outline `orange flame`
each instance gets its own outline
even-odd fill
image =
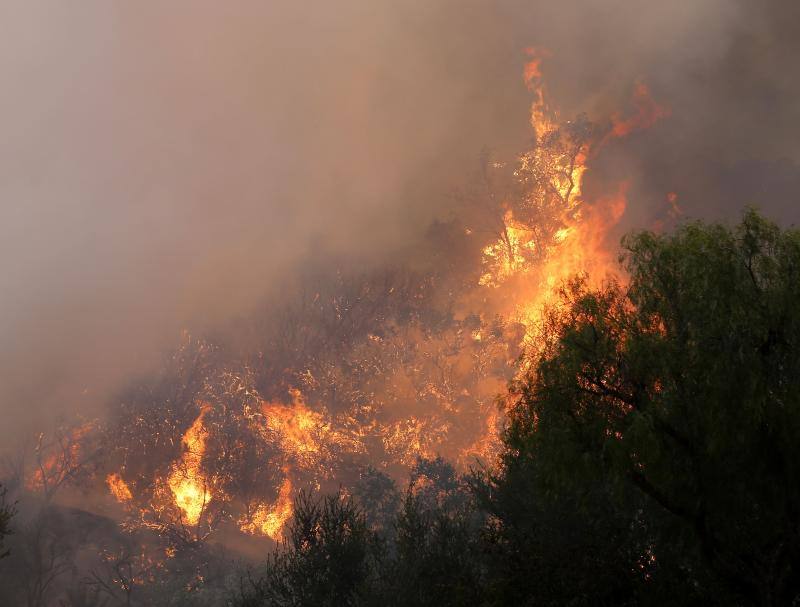
[[[647,129],[659,120],[671,116],[671,111],[668,107],[660,105],[654,101],[647,86],[640,82],[634,88],[632,101],[636,113],[624,119],[618,112],[611,116],[612,127],[611,136],[618,138],[628,136],[632,131]]]
[[[291,518],[293,511],[293,484],[287,474],[281,484],[276,502],[272,505],[260,504],[252,516],[251,520],[241,525],[241,530],[248,533],[265,535],[276,541],[280,539],[282,530],[286,522]]]
[[[545,101],[544,85],[542,79],[541,65],[544,58],[550,54],[547,50],[535,47],[528,47],[525,51],[531,59],[525,65],[523,69],[523,79],[528,89],[535,95],[531,105],[531,123],[538,138],[555,126],[548,116],[548,110]]]
[[[541,272],[543,277],[543,288],[538,289],[519,309],[518,318],[529,329],[528,337],[535,339],[540,337],[538,330],[542,325],[546,311],[550,307],[559,304],[559,288],[573,276],[579,273],[583,274],[591,287],[599,287],[601,283],[612,271],[614,260],[605,240],[609,230],[619,222],[626,209],[628,182],[621,182],[615,194],[604,197],[583,208],[583,212],[574,223],[560,233],[554,250],[547,260]]]
[[[557,116],[547,111],[541,79],[541,59],[547,54],[538,49],[527,49],[528,55],[534,58],[524,67],[523,78],[535,97],[531,109],[531,122],[537,137],[537,147],[521,156],[517,175],[548,175],[544,188],[550,191],[551,207],[562,225],[549,234],[537,232],[536,227],[517,220],[511,210],[507,211],[504,220],[505,231],[501,238],[483,249],[486,271],[479,280],[480,285],[496,287],[513,280],[513,311],[509,314],[526,327],[526,343],[536,346],[539,342],[546,309],[559,303],[560,287],[577,274],[583,274],[592,286],[598,286],[615,267],[606,238],[611,228],[619,222],[626,208],[628,183],[621,183],[616,193],[588,203],[583,197],[583,182],[591,142],[584,143],[565,157],[562,147],[549,148],[541,143],[561,136]],[[647,88],[640,83],[633,97],[638,113],[624,121],[617,116],[613,119],[615,136],[622,136],[635,129],[644,128],[669,113],[653,101]]]
[[[666,197],[667,201],[669,205],[669,212],[668,210],[669,217],[674,219],[682,215],[683,211],[678,203],[678,194],[675,192],[669,192]]]
[[[182,441],[183,453],[179,461],[173,464],[172,470],[167,481],[175,499],[175,503],[182,512],[185,519],[191,525],[196,525],[199,521],[202,514],[212,497],[208,484],[201,470],[201,465],[205,449],[208,432],[203,423],[204,417],[212,408],[207,404],[203,404],[199,415],[184,435]]]
[[[111,473],[106,477],[106,482],[113,496],[116,498],[118,502],[123,503],[129,501],[133,498],[131,491],[127,484],[118,473]]]
[[[526,253],[535,253],[538,244],[531,239],[532,233],[529,227],[514,220],[512,211],[508,210],[504,217],[505,237],[483,248],[484,262],[490,262],[492,269],[484,273],[479,280],[479,285],[497,286],[516,273],[525,270],[527,262]]]
[[[73,474],[79,466],[82,455],[83,439],[87,438],[95,428],[95,422],[87,422],[66,432],[59,430],[47,442],[44,433],[39,435],[36,450],[37,467],[26,481],[26,487],[32,491],[52,491]]]
[[[284,451],[299,464],[307,466],[312,463],[330,433],[330,424],[322,413],[311,410],[306,405],[299,391],[294,390],[290,392],[294,400],[291,405],[266,403],[262,403],[261,408],[265,417],[268,432],[276,434]]]

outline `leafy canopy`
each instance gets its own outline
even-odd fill
[[[621,517],[645,517],[642,546],[653,546],[647,561],[666,569],[673,565],[699,581],[704,575],[740,597],[788,597],[796,595],[799,560],[800,454],[797,448],[800,422],[800,232],[781,229],[750,210],[737,227],[689,223],[670,236],[644,232],[625,239],[624,261],[631,280],[624,286],[613,283],[596,292],[577,280],[567,289],[567,306],[550,317],[556,338],[535,371],[517,386],[521,398],[511,416],[504,470],[499,482],[508,493],[527,471],[536,476],[538,491],[590,501],[600,478],[604,495],[611,495]]]

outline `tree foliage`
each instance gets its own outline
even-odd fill
[[[373,516],[355,501],[340,494],[316,499],[302,492],[295,502],[295,512],[284,544],[269,556],[260,574],[246,576],[234,602],[238,607],[297,606],[402,606],[479,605],[482,594],[479,526],[465,485],[445,461],[438,459],[420,460],[414,468],[413,479],[401,504],[391,510],[391,520],[376,533],[369,523]],[[386,477],[377,479],[374,471],[368,471],[368,486],[385,485]],[[380,496],[397,494],[393,482],[391,488],[381,488]]]
[[[255,578],[251,575],[242,585],[238,604],[244,607],[284,606],[289,607],[310,605],[329,606],[370,604],[368,577],[374,569],[373,559],[379,558],[380,550],[377,539],[368,528],[364,515],[354,502],[341,495],[326,496],[320,500],[303,491],[295,501],[294,517],[285,542],[267,560],[262,577]]]
[[[781,229],[750,210],[736,228],[691,222],[669,236],[643,232],[625,239],[623,260],[629,280],[592,291],[579,278],[564,288],[564,302],[549,315],[549,338],[538,365],[511,386],[516,400],[509,413],[500,467],[461,478],[441,459],[418,462],[401,506],[389,480],[372,470],[360,494],[387,500],[369,518],[351,502],[332,498],[321,503],[300,499],[288,546],[269,560],[265,576],[253,584],[262,596],[239,605],[686,605],[789,605],[800,600],[800,499],[798,438],[800,434],[800,232]]]
[[[800,232],[782,230],[750,210],[736,229],[692,223],[665,237],[646,232],[626,239],[624,260],[631,280],[625,287],[614,284],[593,293],[578,280],[569,288],[567,307],[552,318],[557,339],[533,374],[517,385],[520,396],[506,439],[508,449],[498,488],[505,494],[544,492],[546,500],[574,499],[585,512],[610,507],[606,520],[630,523],[622,539],[644,562],[640,577],[645,589],[663,582],[678,586],[685,595],[705,588],[704,600],[784,604],[798,596],[800,465],[798,454],[800,343]],[[536,488],[525,487],[534,478]]]

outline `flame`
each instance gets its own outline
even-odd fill
[[[683,213],[682,209],[678,203],[678,194],[675,192],[669,192],[666,197],[669,207],[668,216],[673,219],[680,217]]]
[[[612,127],[611,136],[618,138],[627,136],[634,131],[649,128],[659,120],[670,116],[671,111],[668,107],[660,105],[654,101],[647,86],[640,82],[634,88],[632,99],[632,103],[635,109],[635,113],[624,119],[618,112],[611,116]]]
[[[540,137],[555,127],[555,123],[551,120],[545,100],[545,94],[541,68],[542,61],[550,53],[544,49],[529,46],[525,51],[531,59],[525,65],[523,69],[523,79],[529,91],[533,92],[534,98],[531,104],[531,124],[537,136]]]
[[[501,435],[503,424],[503,418],[501,409],[493,403],[485,412],[484,410],[484,418],[483,431],[473,444],[461,450],[460,454],[460,461],[473,463],[476,459],[485,462],[489,462],[496,461],[502,450]]]
[[[583,180],[593,142],[588,136],[586,141],[570,142],[563,130],[568,124],[559,124],[557,115],[549,111],[545,100],[541,66],[546,52],[536,49],[525,49],[532,60],[524,66],[523,79],[534,96],[531,108],[531,123],[536,136],[536,147],[521,156],[515,175],[523,181],[530,176],[537,180],[533,187],[549,192],[539,204],[545,207],[557,223],[550,233],[542,232],[534,221],[528,225],[508,209],[503,219],[504,230],[498,239],[483,249],[484,272],[478,281],[481,286],[499,287],[508,284],[512,290],[510,297],[512,309],[506,313],[526,328],[525,344],[535,350],[543,336],[542,331],[546,310],[559,304],[561,287],[576,274],[583,275],[591,286],[597,287],[616,267],[607,238],[610,231],[622,219],[627,203],[627,182],[620,183],[616,193],[591,201],[584,200]],[[621,137],[634,130],[645,128],[669,114],[669,110],[653,101],[646,86],[639,83],[634,92],[635,114],[625,119],[616,114],[612,118],[612,136]],[[605,139],[593,144],[602,146]]]
[[[276,501],[273,505],[260,504],[253,514],[250,521],[244,523],[239,527],[242,531],[252,534],[263,534],[277,541],[281,536],[282,529],[293,513],[293,484],[285,469],[286,475],[282,481]]]
[[[504,217],[504,234],[497,242],[487,245],[483,250],[484,262],[493,269],[483,274],[479,280],[479,285],[497,286],[518,272],[525,271],[530,254],[536,253],[536,244],[531,237],[533,233],[529,227],[514,220],[512,211],[508,210]]]
[[[540,288],[529,294],[525,301],[518,307],[516,317],[526,326],[528,342],[535,342],[542,338],[541,329],[547,309],[560,304],[560,287],[577,274],[582,274],[590,287],[599,287],[609,274],[613,273],[615,259],[607,246],[606,237],[611,228],[618,223],[626,209],[628,182],[621,182],[615,194],[604,197],[587,206],[571,226],[559,231],[553,248],[541,271],[542,280]]]
[[[532,91],[539,85],[543,76],[541,69],[541,65],[544,58],[551,54],[548,50],[540,47],[530,46],[525,49],[525,53],[531,58],[523,67],[523,80],[527,88]]]
[[[44,433],[39,435],[37,445],[35,449],[36,457],[36,468],[28,477],[25,484],[30,491],[52,491],[76,472],[80,465],[83,454],[84,445],[83,441],[88,438],[96,426],[95,422],[87,422],[68,431],[61,429],[56,430],[53,435],[47,440]]]
[[[421,420],[414,416],[392,422],[383,427],[381,433],[384,447],[389,454],[394,455],[401,463],[411,466],[418,457],[431,457],[433,453],[426,443],[431,437],[431,429],[426,427],[425,420]]]
[[[106,482],[112,494],[117,500],[118,502],[123,503],[132,500],[133,496],[127,484],[118,473],[111,473],[106,477]]]
[[[323,444],[330,434],[331,429],[330,424],[322,413],[314,411],[308,408],[299,390],[292,390],[290,393],[294,402],[290,405],[280,404],[262,403],[261,408],[266,420],[267,431],[276,434],[283,449],[289,456],[301,465],[309,466],[313,463]]]
[[[300,390],[293,389],[289,391],[292,399],[290,404],[262,402],[260,406],[265,422],[261,432],[267,440],[274,440],[279,444],[286,464],[282,469],[284,477],[274,504],[259,503],[248,520],[240,520],[240,529],[247,533],[265,535],[277,541],[286,522],[293,514],[293,471],[319,469],[325,451],[334,444],[351,451],[358,451],[362,449],[357,437],[348,435],[344,431],[332,429],[332,422],[324,411],[315,411],[309,408]]]
[[[212,495],[201,469],[201,464],[205,451],[208,432],[203,423],[204,418],[211,408],[208,404],[203,404],[200,413],[191,426],[184,435],[182,441],[183,452],[179,461],[173,464],[167,483],[173,494],[176,506],[181,510],[186,521],[191,525],[197,525],[204,510],[211,500]]]

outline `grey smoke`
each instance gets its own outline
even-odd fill
[[[596,191],[622,177],[632,181],[626,227],[647,227],[665,211],[665,193],[674,191],[687,216],[735,217],[743,205],[754,203],[785,222],[797,221],[800,184],[798,79],[800,7],[795,2],[584,0],[570,2],[506,0],[349,0],[325,2],[175,0],[170,2],[7,0],[0,7],[0,133],[0,437],[64,411],[94,412],[117,383],[156,363],[159,351],[177,340],[181,330],[208,326],[248,310],[318,249],[344,251],[365,263],[391,255],[436,217],[448,214],[449,190],[462,184],[484,145],[506,155],[527,145],[529,98],[520,78],[525,46],[550,48],[544,71],[552,101],[567,114],[585,111],[595,118],[623,108],[636,80],[648,82],[656,99],[672,108],[672,117],[650,130],[609,146],[597,159],[587,187]]]

